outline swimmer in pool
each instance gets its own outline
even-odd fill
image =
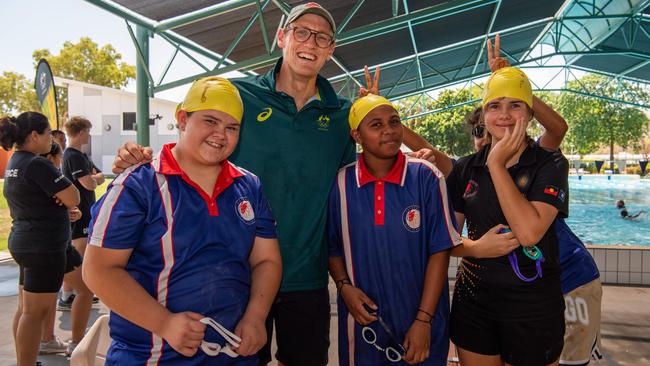
[[[633,220],[637,219],[640,215],[647,213],[646,211],[642,210],[633,215],[630,215],[627,210],[625,206],[625,204],[623,200],[618,200],[616,203],[617,208],[618,208],[623,219]]]

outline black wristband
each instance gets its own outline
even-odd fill
[[[341,293],[340,292],[343,286],[347,284],[351,286],[351,282],[349,278],[345,278],[340,280],[335,281],[336,289],[337,289],[337,293]]]
[[[431,321],[427,321],[420,319],[416,317],[415,320],[420,322],[425,323],[430,325],[431,323]]]
[[[421,312],[429,316],[430,319],[433,319],[433,315],[430,313],[422,309],[418,309],[418,312]]]

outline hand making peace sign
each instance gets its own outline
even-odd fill
[[[511,66],[508,60],[504,58],[500,57],[500,36],[497,34],[495,38],[494,50],[491,42],[488,37],[487,43],[488,63],[491,71],[494,72],[502,68]]]
[[[367,65],[364,68],[364,73],[366,81],[366,88],[362,87],[360,88],[358,97],[361,98],[369,94],[379,95],[379,86],[378,84],[380,72],[380,67],[376,66],[374,78],[372,78]]]

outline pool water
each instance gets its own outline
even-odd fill
[[[641,179],[637,176],[617,175],[587,175],[581,176],[569,176],[570,198],[569,217],[566,221],[576,235],[587,244],[632,245],[650,246],[650,179]],[[631,215],[643,209],[649,213],[642,215],[634,221],[622,219],[615,204],[618,199],[624,200],[628,211]]]

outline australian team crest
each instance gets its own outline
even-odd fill
[[[419,231],[421,224],[421,213],[418,205],[408,207],[404,210],[402,220],[403,218],[403,223],[406,229],[412,232],[416,232]]]
[[[255,217],[253,208],[250,202],[245,196],[236,201],[236,210],[238,215],[245,223],[249,225],[255,223]]]
[[[321,115],[318,119],[318,124],[319,128],[318,129],[322,131],[328,131],[330,124],[330,117],[326,115]]]

